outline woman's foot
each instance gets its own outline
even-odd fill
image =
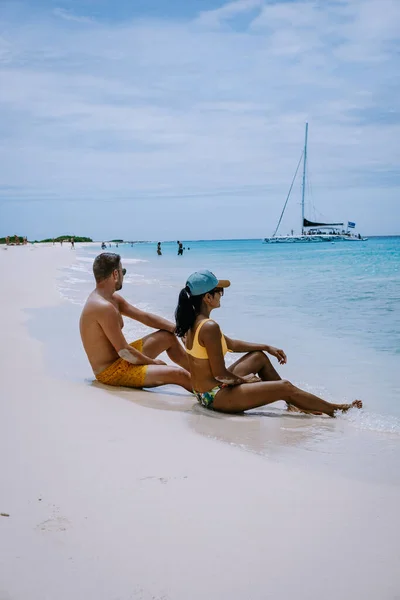
[[[356,408],[361,409],[363,405],[363,404],[361,400],[356,400],[349,404],[338,405],[338,408],[335,410],[339,410],[344,413],[351,409],[352,408]]]
[[[287,411],[290,412],[306,414],[309,414],[319,416],[323,414],[322,412],[315,411],[311,411],[303,410],[289,403],[286,403],[287,407]]]

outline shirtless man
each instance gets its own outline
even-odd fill
[[[97,380],[109,385],[139,388],[160,386],[166,384],[177,384],[192,392],[187,357],[183,347],[174,334],[175,325],[166,319],[143,311],[130,304],[116,292],[122,288],[123,280],[126,270],[122,268],[121,259],[118,254],[106,252],[96,257],[92,266],[97,286],[90,295],[83,309],[80,320],[80,330],[82,342],[92,368]],[[123,324],[123,315],[158,330],[128,345],[122,332]],[[157,358],[163,351],[167,351],[168,357],[179,366],[170,366]]]

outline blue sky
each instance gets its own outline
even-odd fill
[[[400,127],[399,36],[400,4],[397,0],[262,1],[162,0],[38,0],[23,2],[0,2],[0,236],[16,232],[32,239],[68,233],[102,238],[151,239],[262,237],[273,233],[302,149],[305,121],[309,122],[309,172],[307,217],[357,221],[357,228],[364,234],[400,234]],[[282,234],[299,225],[300,178],[283,221]]]

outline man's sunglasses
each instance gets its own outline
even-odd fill
[[[122,268],[122,275],[125,276],[126,272],[126,268]]]

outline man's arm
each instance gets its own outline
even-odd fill
[[[97,320],[103,331],[106,336],[120,357],[133,364],[140,365],[151,365],[153,364],[160,365],[166,364],[160,360],[155,360],[148,357],[128,344],[121,330],[120,322],[118,313],[115,307],[111,304],[103,307],[99,312]]]
[[[269,345],[253,343],[239,340],[235,340],[225,337],[229,350],[240,353],[258,351],[264,351],[268,353],[277,358],[280,364],[286,364],[287,360],[286,355],[282,349],[279,349]]]
[[[132,305],[119,295],[115,293],[113,297],[118,301],[120,313],[123,315],[138,321],[151,328],[164,330],[173,333],[175,332],[175,324],[170,321],[152,313],[148,313],[137,308]]]

